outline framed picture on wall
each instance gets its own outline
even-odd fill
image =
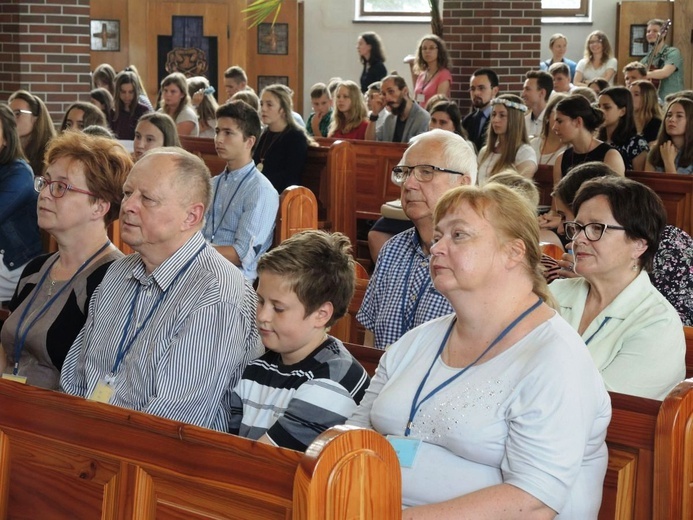
[[[258,39],[257,53],[261,55],[265,54],[284,55],[288,55],[288,24],[284,23],[260,23],[257,31]]]
[[[635,57],[647,56],[649,48],[646,36],[647,25],[634,24],[630,26],[630,56]]]
[[[120,20],[101,20],[90,20],[90,49],[93,51],[107,51],[116,52],[120,51]]]
[[[280,84],[284,85],[289,86],[289,80],[288,76],[270,76],[259,75],[257,78],[257,89],[258,93],[262,91],[265,87],[274,84]]]

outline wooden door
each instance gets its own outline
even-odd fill
[[[638,32],[650,19],[657,18],[666,20],[673,18],[673,3],[666,1],[625,1],[618,4],[617,25],[617,34],[615,48],[618,65],[616,84],[624,84],[624,78],[622,72],[623,67],[633,61],[639,61],[645,56],[637,54],[630,54],[634,50],[643,52],[640,41],[636,41],[634,45],[630,44],[633,31]],[[671,35],[666,38],[668,42],[673,41]]]

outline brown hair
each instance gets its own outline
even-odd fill
[[[345,315],[354,292],[355,282],[355,263],[351,254],[351,245],[348,237],[340,233],[328,233],[317,230],[307,230],[294,235],[263,255],[258,261],[257,270],[260,279],[263,272],[270,272],[283,277],[304,307],[305,312],[304,316],[308,316],[326,302],[332,303],[333,313],[327,324],[328,328]]]
[[[109,138],[99,137],[77,132],[65,132],[52,140],[46,152],[45,164],[48,166],[61,158],[66,157],[78,162],[83,166],[84,174],[88,190],[99,198],[110,203],[110,209],[104,217],[104,222],[106,226],[118,218],[122,196],[122,186],[133,164],[131,156],[119,142]],[[91,198],[93,202],[97,199]]]
[[[27,103],[35,119],[28,141],[23,148],[24,153],[36,176],[41,176],[43,169],[43,161],[46,148],[49,142],[56,134],[53,122],[43,101],[38,97],[24,90],[18,90],[12,94],[9,98],[10,103],[17,98]]]

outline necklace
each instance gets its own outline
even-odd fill
[[[270,150],[275,143],[281,140],[285,133],[288,127],[288,125],[285,129],[278,133],[273,132],[268,129],[266,135],[270,134],[274,134],[271,139],[265,139],[263,143],[263,147],[259,150],[259,154],[260,160],[256,167],[262,173],[264,166],[264,162],[266,155]]]
[[[571,159],[571,163],[569,169],[570,171],[574,166],[582,164],[588,161],[590,153],[599,146],[598,144],[592,149],[592,145],[596,140],[592,138],[587,148],[587,151],[583,154],[577,153],[573,145],[573,151]],[[575,160],[577,155],[581,156],[579,162],[575,163]]]
[[[50,285],[48,286],[48,290],[47,294],[48,296],[52,296],[53,295],[53,291],[55,287],[56,281],[51,278],[50,279],[50,275],[49,275],[50,281]]]

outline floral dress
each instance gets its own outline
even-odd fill
[[[679,314],[684,326],[693,326],[693,238],[680,229],[673,226],[666,226],[661,238],[659,247],[653,261],[653,268],[649,275],[652,283],[667,300],[672,304]]]
[[[649,152],[649,144],[642,135],[638,134],[632,136],[628,142],[622,145],[618,145],[614,143],[608,143],[618,150],[622,157],[625,165],[625,170],[633,170],[633,160],[639,155],[644,152]]]

